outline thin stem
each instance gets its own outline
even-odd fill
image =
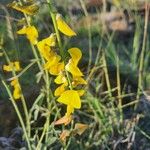
[[[32,150],[31,147],[29,138],[26,130],[24,122],[22,118],[23,118],[21,114],[15,101],[13,98],[13,97],[10,90],[9,89],[7,85],[3,79],[2,82],[5,87],[7,92],[14,107],[19,119],[21,125],[26,139],[28,146],[29,150]]]
[[[89,49],[89,59],[87,73],[89,74],[92,62],[92,39],[91,26],[89,23],[90,22],[87,22],[88,28],[88,37],[89,41],[88,39]],[[86,8],[85,4],[83,0],[80,0],[81,6],[83,10],[86,17],[87,19],[89,15],[88,16],[88,12]]]
[[[145,12],[146,10],[145,16],[145,20],[144,33],[143,42],[140,58],[140,63],[139,70],[138,85],[137,95],[136,99],[139,100],[140,96],[140,92],[143,88],[143,74],[144,60],[144,55],[146,47],[147,32],[148,26],[148,22],[149,12],[149,8],[146,2],[145,4]],[[136,103],[135,108],[136,110],[137,105]]]

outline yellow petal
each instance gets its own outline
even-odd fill
[[[58,76],[56,77],[54,81],[56,84],[60,84],[68,82],[67,81],[67,80],[63,73],[64,72],[60,72]]]
[[[13,95],[14,99],[20,99],[21,97],[21,92],[19,87],[17,86],[16,86],[13,92]]]
[[[18,61],[14,61],[16,62],[10,62],[10,64],[8,65],[3,65],[3,70],[8,72],[13,71],[21,71],[22,69],[20,66],[20,62]]]
[[[12,80],[10,84],[11,84],[11,86],[19,85],[18,84],[18,80],[16,79],[14,80]]]
[[[76,36],[76,34],[66,23],[62,18],[60,14],[57,14],[56,16],[56,20],[58,28],[62,33],[68,36]]]
[[[75,66],[76,65],[77,65],[82,56],[81,50],[78,48],[73,47],[75,48],[70,48],[68,51],[71,56]]]
[[[38,33],[37,29],[33,26],[28,26],[30,27],[24,27],[18,31],[17,30],[17,34],[26,34],[27,38],[33,45],[37,44]]]
[[[68,116],[70,116],[74,111],[74,107],[70,106],[72,105],[67,105],[67,111],[65,115]]]
[[[44,43],[46,45],[54,47],[56,44],[56,34],[52,33],[49,37],[42,40]]]
[[[56,90],[55,89],[54,96],[60,96],[65,90],[66,85],[64,84],[60,85]]]
[[[55,65],[59,64],[59,62],[61,59],[62,58],[58,55],[53,53],[54,56],[50,56],[50,58],[46,64],[45,64],[44,68],[48,70],[53,66],[57,66]],[[53,68],[56,69],[58,68]]]
[[[39,10],[39,6],[35,4],[34,4],[27,6],[22,6],[20,5],[15,1],[13,2],[7,6],[10,7],[16,10],[29,15],[33,15]]]
[[[69,62],[65,67],[65,69],[69,72],[74,76],[83,76],[83,74],[80,70],[74,63],[72,59],[70,59]]]
[[[57,75],[64,70],[64,62],[60,62],[62,63],[57,63],[57,64],[50,67],[49,69],[49,73],[52,75]]]
[[[63,93],[61,95],[57,100],[59,102],[70,106],[74,108],[80,109],[81,107],[81,102],[78,92],[74,90],[68,90]]]

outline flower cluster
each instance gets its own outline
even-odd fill
[[[20,62],[18,61],[13,61],[15,62],[10,62],[9,65],[3,65],[3,70],[7,72],[12,72],[13,71],[17,72],[22,70],[22,68],[20,66]],[[16,99],[16,100],[21,98],[21,92],[19,84],[18,79],[15,79],[11,81],[11,85],[14,89],[13,92],[13,98]]]
[[[71,115],[74,111],[74,109],[80,109],[81,107],[81,103],[80,96],[84,95],[84,90],[79,90],[79,85],[87,84],[86,83],[86,82],[83,78],[83,74],[80,69],[79,70],[78,64],[82,56],[82,53],[80,49],[75,47],[69,49],[68,52],[71,58],[67,61],[54,50],[54,48],[57,44],[56,39],[56,33],[53,33],[48,37],[39,41],[38,42],[38,37],[39,35],[37,30],[35,26],[27,25],[29,26],[25,26],[16,33],[20,34],[24,34],[30,42],[31,44],[36,46],[39,51],[40,55],[44,58],[44,62],[43,68],[49,72],[55,78],[54,82],[59,86],[55,89],[54,94],[57,98],[58,96],[57,100],[58,102],[66,105],[67,107],[65,117],[70,118]],[[62,18],[60,14],[56,14],[55,17],[56,24],[56,28],[62,33],[69,37],[76,36],[76,34],[67,24]],[[26,14],[31,15],[32,13],[29,8],[31,7],[23,8],[23,7],[16,4],[17,3],[12,3],[10,7],[11,7]]]

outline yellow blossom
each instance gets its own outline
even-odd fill
[[[69,116],[72,112],[73,114],[74,108],[79,109],[81,108],[81,102],[80,97],[77,91],[73,90],[65,90],[67,91],[63,92],[57,100],[57,101],[66,105],[67,105],[67,111],[66,115]]]
[[[54,93],[54,96],[60,96],[65,90],[66,84],[63,84],[58,87],[56,89]]]
[[[59,75],[60,72],[64,70],[64,62],[60,62],[54,65],[49,68],[49,71],[51,75]]]
[[[81,50],[79,48],[73,47],[75,48],[70,48],[68,51],[68,52],[70,55],[74,63],[74,65],[78,66],[77,65],[82,56]]]
[[[67,83],[67,80],[64,74],[62,73],[64,72],[60,72],[58,76],[55,78],[54,82],[57,84]]]
[[[18,61],[14,61],[16,62],[10,62],[10,64],[8,65],[3,65],[3,70],[9,72],[14,70],[15,71],[21,71],[22,69],[20,66],[20,62]]]
[[[21,92],[19,84],[17,79],[16,79],[12,81],[11,81],[10,85],[11,83],[11,87],[12,85],[14,89],[13,94],[14,99],[20,99],[21,97]]]
[[[74,76],[83,76],[83,75],[79,68],[75,65],[73,60],[71,58],[68,63],[65,67],[65,69],[69,72]]]
[[[83,75],[79,68],[77,67],[78,63],[82,56],[82,54],[80,50],[81,49],[76,48],[72,48],[68,50],[69,54],[70,54],[71,58],[68,63],[65,67],[65,69],[69,72],[74,76],[83,76]]]
[[[37,44],[38,33],[37,29],[33,26],[29,26],[29,27],[24,26],[23,28],[18,31],[17,30],[17,34],[26,34],[27,38],[33,45]]]
[[[52,57],[56,55],[56,53],[50,49],[52,48],[50,47],[54,47],[56,44],[56,38],[55,34],[51,34],[49,37],[42,40],[37,43],[38,50],[39,50],[41,54],[44,58],[45,59],[48,61],[51,60]]]
[[[50,68],[51,67],[58,64],[61,59],[61,57],[55,53],[53,53],[47,61],[44,67],[45,69],[49,70]]]
[[[57,14],[56,16],[56,20],[58,28],[62,33],[68,36],[76,36],[76,34],[67,24],[62,18],[60,14]]]
[[[19,4],[17,3],[19,2],[14,1],[7,6],[10,7],[16,10],[29,15],[33,15],[39,10],[39,6],[35,4],[32,4],[27,6],[23,6]]]

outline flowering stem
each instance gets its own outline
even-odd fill
[[[19,84],[19,88],[21,91],[21,100],[23,107],[26,119],[26,122],[28,134],[30,137],[30,132],[31,130],[29,116],[26,102],[23,93],[22,95],[22,90],[20,84]],[[9,58],[5,50],[2,49],[6,59],[7,63],[10,64],[11,63]],[[13,77],[16,77],[16,74],[14,70],[12,70],[12,73]],[[17,82],[19,83],[19,81]]]
[[[52,19],[53,24],[56,34],[57,39],[60,52],[60,54],[65,63],[67,62],[65,62],[64,51],[62,45],[61,38],[60,37],[60,33],[59,33],[56,21],[56,14],[53,13],[51,7],[51,0],[47,0],[47,2],[49,5],[50,15]],[[69,88],[72,90],[73,89],[72,86],[69,75],[70,74],[66,71],[65,71],[69,85]]]
[[[52,19],[53,25],[55,30],[58,43],[59,49],[61,55],[63,60],[64,60],[64,52],[62,46],[62,44],[60,36],[57,25],[56,20],[56,15],[53,11],[52,13],[51,4],[51,0],[47,0],[47,2],[49,5],[50,15]]]

